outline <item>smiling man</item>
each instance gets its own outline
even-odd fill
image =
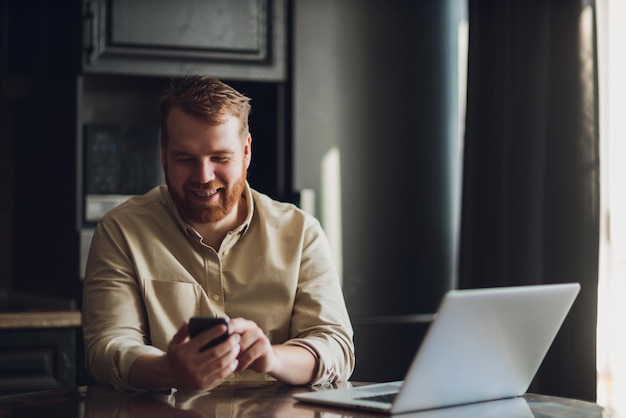
[[[133,197],[104,216],[96,227],[88,260],[83,294],[83,326],[87,368],[97,381],[122,389],[209,389],[225,381],[254,381],[277,380],[291,384],[319,384],[349,379],[354,366],[353,333],[328,243],[318,221],[293,205],[276,201],[250,187],[246,179],[252,151],[248,121],[250,99],[220,81],[202,75],[173,79],[161,99],[161,154],[166,183],[141,196]],[[188,321],[191,316],[228,317],[228,339],[204,351],[199,350],[227,329],[221,325],[190,338]]]

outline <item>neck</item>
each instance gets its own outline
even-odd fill
[[[247,215],[247,209],[246,200],[242,197],[227,216],[218,222],[210,223],[195,223],[191,224],[203,238],[203,242],[218,251],[224,239],[229,232],[235,229],[244,222]]]

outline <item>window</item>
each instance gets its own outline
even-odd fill
[[[623,50],[626,39],[626,26],[623,21],[626,16],[626,3],[622,0],[597,0],[597,13],[599,76],[600,91],[599,95],[601,179],[601,222],[599,278],[597,356],[598,380],[598,403],[622,413],[626,413],[626,328],[623,323],[626,316],[626,195],[623,191],[623,182],[626,177],[626,56]]]

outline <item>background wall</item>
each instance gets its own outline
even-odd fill
[[[342,265],[344,290],[356,333],[357,359],[356,379],[376,380],[401,378],[420,341],[431,313],[435,311],[444,292],[455,285],[455,266],[460,158],[458,93],[458,27],[465,14],[465,2],[460,0],[430,1],[394,0],[390,1],[334,0],[302,1],[293,3],[293,59],[294,189],[315,189],[316,212],[333,240],[339,238],[338,262]],[[328,189],[340,188],[339,200],[330,200]],[[325,180],[329,164],[338,176]],[[336,218],[341,220],[340,231],[333,231]],[[331,217],[327,208],[339,209]],[[385,367],[378,365],[384,357]]]

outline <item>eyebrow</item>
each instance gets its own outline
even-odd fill
[[[180,149],[170,149],[170,153],[175,156],[179,156],[183,155],[188,156],[196,156],[196,154],[192,152],[186,150]],[[237,152],[230,150],[215,150],[217,151],[209,152],[208,155],[233,155]]]

